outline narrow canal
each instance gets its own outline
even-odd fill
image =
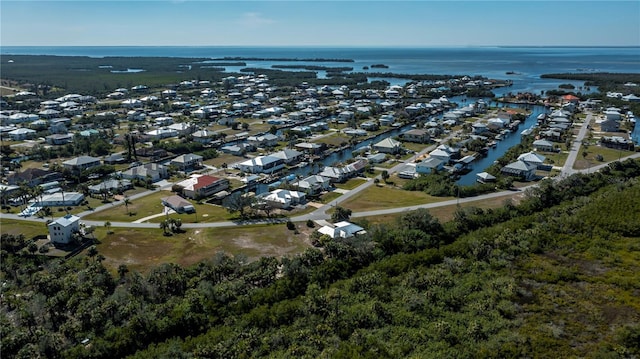
[[[525,108],[532,112],[521,125],[512,132],[505,135],[503,140],[498,141],[495,148],[490,149],[486,157],[479,159],[473,163],[473,170],[467,174],[463,175],[457,182],[462,185],[471,185],[475,183],[476,179],[476,174],[482,172],[505,153],[508,149],[520,143],[521,139],[520,132],[525,129],[534,126],[537,122],[537,116],[546,110],[543,106],[531,105],[499,104],[499,106],[507,108]],[[347,160],[353,158],[353,153],[366,149],[372,144],[377,142],[385,138],[397,136],[413,128],[413,124],[407,124],[362,142],[353,147],[337,151],[323,159],[303,167],[292,169],[281,175],[289,180],[293,180],[317,173],[325,166],[332,166],[336,164]],[[280,182],[276,182],[268,185],[258,185],[256,189],[256,193],[263,193],[269,190],[269,187],[277,186]],[[468,101],[475,101],[475,99],[467,99],[464,97],[449,99],[461,106],[468,104]],[[431,116],[431,119],[442,118],[442,114]],[[489,98],[484,100],[491,101]]]
[[[518,106],[512,105],[508,105],[512,108],[515,107],[526,108],[532,112],[520,126],[504,136],[503,140],[497,142],[496,147],[489,149],[486,157],[479,159],[472,163],[473,168],[472,171],[460,177],[457,183],[464,186],[473,185],[476,181],[476,175],[484,171],[503,155],[507,150],[521,142],[522,138],[520,134],[524,129],[530,128],[537,124],[537,116],[545,111],[544,106],[532,105],[522,105]]]

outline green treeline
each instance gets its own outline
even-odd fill
[[[626,160],[589,175],[577,174],[557,181],[547,180],[528,190],[518,204],[507,202],[499,209],[459,208],[450,222],[441,223],[424,210],[403,213],[395,222],[375,225],[360,222],[368,234],[353,238],[323,241],[324,247],[308,249],[301,255],[279,259],[266,257],[252,263],[222,254],[188,268],[166,263],[144,275],[120,266],[115,277],[104,268],[99,252],[64,262],[43,262],[39,257],[25,254],[17,238],[2,238],[3,299],[2,303],[3,357],[92,358],[247,358],[251,357],[294,358],[591,357],[632,357],[640,355],[640,304],[638,272],[640,268],[640,161]],[[87,337],[90,345],[80,344]]]

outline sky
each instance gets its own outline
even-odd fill
[[[640,46],[640,0],[624,1],[597,1],[583,0],[561,1],[535,1],[513,0],[491,1],[476,0],[468,1],[369,1],[362,0],[350,1],[303,0],[275,1],[170,0],[162,1],[104,1],[82,0],[59,1],[1,0],[0,5],[0,46],[299,46],[412,47],[463,46]]]

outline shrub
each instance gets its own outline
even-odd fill
[[[288,229],[290,230],[294,230],[296,227],[294,223],[289,220],[286,224],[287,228]]]

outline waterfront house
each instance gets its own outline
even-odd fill
[[[300,159],[302,159],[304,154],[302,152],[292,149],[285,148],[285,149],[272,154],[272,156],[280,158],[284,161],[285,164],[289,165],[297,163]]]
[[[616,120],[611,117],[607,117],[600,121],[596,121],[597,124],[599,124],[602,132],[618,132],[620,129],[620,124],[619,120]]]
[[[422,129],[412,129],[402,134],[401,136],[404,141],[419,143],[428,143],[430,140],[430,136],[428,132],[426,130]]]
[[[293,183],[293,186],[301,191],[305,192],[308,195],[315,195],[320,193],[329,189],[331,185],[329,179],[318,175],[312,175]]]
[[[262,199],[269,205],[273,207],[278,208],[287,209],[304,202],[306,199],[306,195],[304,192],[287,190],[283,189],[276,189],[263,196]]]
[[[434,157],[430,157],[416,164],[415,169],[416,173],[421,174],[428,174],[443,170],[444,166],[444,161],[438,158]]]
[[[247,160],[238,164],[238,169],[244,172],[253,173],[266,173],[268,174],[276,172],[284,168],[284,161],[282,158],[276,157],[272,155],[267,155],[265,156],[258,156]]]
[[[549,141],[544,139],[539,139],[541,140],[535,140],[532,145],[534,150],[542,152],[556,152],[555,148],[553,143]]]
[[[544,165],[543,164],[545,160],[545,156],[532,152],[529,152],[519,155],[517,159],[520,161],[523,161],[527,163],[535,165],[538,169],[539,168]]]
[[[277,145],[280,138],[276,135],[269,133],[265,133],[267,134],[251,136],[247,137],[247,142],[257,147],[268,148],[273,147]]]
[[[393,154],[397,154],[402,151],[401,142],[398,141],[391,138],[387,138],[373,145],[373,149],[380,152],[384,153]]]
[[[220,178],[208,175],[192,175],[191,177],[175,184],[183,188],[182,192],[185,197],[193,199],[200,198],[204,198],[227,189],[229,186],[229,181],[225,178]]]
[[[496,181],[496,177],[486,172],[481,172],[476,175],[476,181],[480,183],[487,183],[494,182]]]
[[[535,172],[538,166],[519,160],[505,166],[501,168],[501,172],[504,174],[520,178],[527,181],[533,180],[536,177]]]

